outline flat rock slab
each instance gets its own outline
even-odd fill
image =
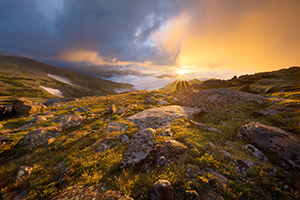
[[[261,151],[270,159],[277,163],[284,168],[300,170],[300,136],[280,129],[275,127],[263,125],[263,124],[251,122],[243,126],[238,132],[238,136],[247,141],[253,145]]]
[[[241,102],[257,103],[261,103],[265,101],[267,99],[263,96],[255,94],[251,94],[243,92],[225,88],[220,88],[218,89],[210,89],[192,93],[188,95],[184,98],[182,100],[182,105],[186,106],[197,107],[203,107],[207,109],[212,109],[215,107],[227,105],[236,103]]]
[[[153,108],[145,110],[126,119],[137,125],[142,129],[148,128],[152,128],[156,129],[160,127],[164,126],[170,123],[175,119],[178,118],[191,117],[191,116],[199,113],[202,111],[201,109],[193,108],[178,106],[164,106],[166,107]]]

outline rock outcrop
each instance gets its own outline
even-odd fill
[[[263,124],[251,122],[243,126],[238,132],[238,136],[249,142],[249,143],[253,145],[265,154],[268,158],[272,160],[281,166],[285,168],[289,168],[296,169],[300,171],[300,158],[299,154],[300,150],[300,136],[280,129],[275,127],[263,125]]]
[[[46,108],[46,106],[44,104],[36,102],[33,102],[23,98],[19,98],[13,102],[13,107],[12,112],[16,115],[27,115],[33,113],[38,112]]]
[[[39,145],[45,144],[46,143],[52,138],[56,138],[60,133],[60,128],[55,126],[51,127],[48,127],[42,128],[35,130],[31,131],[22,138],[15,146],[16,147],[33,147]]]
[[[160,179],[152,186],[150,197],[151,200],[173,200],[173,187],[172,187],[170,182],[166,180]]]
[[[188,95],[182,99],[182,105],[186,106],[206,108],[207,109],[212,109],[216,107],[221,106],[232,104],[240,102],[261,103],[265,101],[266,99],[264,96],[242,92],[230,89],[224,88],[220,88],[218,89],[210,89],[192,93]]]
[[[148,128],[152,128],[156,129],[160,127],[164,126],[170,123],[175,119],[177,118],[190,117],[201,112],[201,109],[192,108],[179,106],[163,106],[165,107],[154,108],[148,109],[143,111],[128,118],[126,119],[137,125],[142,129]]]
[[[121,164],[121,168],[124,168],[133,164],[135,164],[139,163],[147,157],[153,148],[154,147],[155,135],[155,130],[153,129],[149,128],[136,133],[131,139],[131,141],[127,150],[123,156]]]

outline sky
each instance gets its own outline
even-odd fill
[[[281,69],[300,64],[300,0],[170,0],[53,0],[49,1],[41,0],[0,0],[0,50],[7,51],[47,62],[56,66],[91,75],[115,81],[132,83],[139,89],[156,89],[171,81],[176,76],[178,71],[184,69],[185,77],[202,79],[212,77],[224,79],[228,79],[236,75]],[[164,78],[158,75],[169,75]]]

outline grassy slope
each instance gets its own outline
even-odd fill
[[[0,56],[0,96],[13,96],[17,97],[21,96],[30,97],[39,97],[48,98],[53,96],[39,88],[40,85],[53,88],[58,89],[67,97],[76,97],[100,95],[115,94],[115,89],[121,89],[128,90],[132,89],[132,85],[128,84],[117,83],[92,77],[54,67],[25,57],[9,56]],[[73,86],[62,83],[47,76],[47,74],[52,74],[67,78],[74,84],[78,86]]]

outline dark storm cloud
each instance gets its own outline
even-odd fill
[[[168,59],[168,52],[158,52],[156,48],[150,42],[150,36],[152,32],[157,30],[170,18],[178,14],[182,8],[182,4],[180,0],[155,0],[151,1],[145,0],[120,0],[108,1],[90,0],[86,1],[78,0],[64,0],[62,8],[53,19],[48,18],[46,14],[41,12],[38,7],[36,1],[42,0],[2,0],[0,3],[0,36],[1,34],[0,48],[25,55],[56,59],[64,51],[80,49],[98,52],[101,57],[105,60],[111,60],[115,58],[120,61],[134,61],[143,62],[156,60],[157,64],[161,60]],[[173,57],[169,62],[174,62]]]

